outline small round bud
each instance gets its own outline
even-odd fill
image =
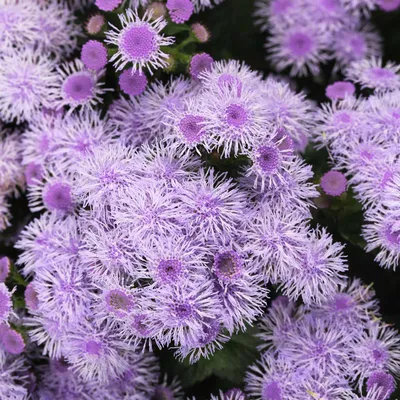
[[[206,27],[203,25],[199,23],[195,23],[191,26],[194,34],[198,40],[199,42],[203,43],[207,42],[210,38],[210,34]]]
[[[147,9],[150,12],[152,12],[152,19],[154,20],[165,16],[167,12],[167,10],[164,4],[160,2],[154,2],[150,4]]]
[[[0,257],[0,282],[5,282],[5,281],[9,274],[10,270],[10,261],[8,257],[4,256],[5,257]]]
[[[91,17],[90,17],[86,24],[86,30],[89,34],[94,35],[98,34],[102,29],[105,24],[105,19],[103,15],[98,14]]]

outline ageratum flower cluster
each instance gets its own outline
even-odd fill
[[[400,256],[399,195],[400,197],[399,152],[398,143],[400,135],[399,113],[400,109],[400,85],[399,66],[391,63],[384,65],[380,59],[368,59],[350,65],[345,75],[362,89],[369,90],[370,95],[355,95],[355,85],[349,82],[337,82],[326,89],[328,96],[332,98],[332,103],[323,104],[318,114],[319,124],[315,140],[322,146],[328,146],[335,168],[346,173],[357,198],[362,204],[365,211],[365,223],[363,229],[363,236],[366,242],[366,251],[375,251],[377,263],[386,268],[397,268]]]
[[[106,119],[101,119],[96,111],[84,109],[64,114],[43,115],[24,133],[23,144],[24,163],[35,166],[37,173],[27,188],[31,210],[45,212],[26,227],[16,245],[22,252],[19,261],[25,275],[33,278],[26,292],[26,303],[31,314],[26,320],[31,340],[43,345],[43,353],[54,359],[64,359],[84,382],[119,380],[135,361],[135,350],[152,350],[154,346],[175,348],[175,356],[194,362],[219,350],[233,333],[247,328],[263,311],[267,297],[266,282],[279,283],[290,298],[320,303],[330,297],[345,281],[346,265],[340,244],[334,243],[325,229],[308,227],[310,200],[318,194],[309,180],[313,174],[294,151],[310,133],[313,107],[303,97],[292,92],[287,85],[272,79],[264,80],[241,62],[216,62],[192,81],[177,77],[166,84],[155,82],[140,96],[115,100]],[[239,177],[234,178],[207,165],[204,159],[230,156],[247,160]],[[44,136],[47,152],[37,149]]]
[[[255,13],[256,23],[261,26],[262,31],[268,32],[268,37],[265,46],[267,50],[269,59],[278,71],[289,70],[292,76],[319,75],[322,66],[332,60],[335,64],[335,69],[341,69],[348,66],[351,62],[360,61],[367,57],[381,57],[381,38],[373,26],[368,20],[372,11],[378,7],[385,11],[393,11],[400,5],[400,1],[370,0],[366,1],[342,0],[335,1],[295,0],[257,0]]]
[[[372,289],[363,285],[358,279],[354,279],[332,297],[318,305],[297,305],[285,296],[281,296],[274,300],[261,322],[259,336],[263,343],[258,348],[262,352],[261,360],[249,367],[246,379],[246,391],[251,398],[265,400],[276,399],[311,400],[315,399],[334,400],[388,400],[396,387],[394,376],[398,376],[400,369],[400,338],[397,331],[379,320],[379,306]]]

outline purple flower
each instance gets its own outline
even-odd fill
[[[166,7],[170,14],[172,21],[179,24],[186,22],[191,16],[194,10],[194,6],[191,0],[167,0]]]
[[[399,346],[400,338],[398,332],[394,329],[377,321],[371,321],[363,332],[350,343],[352,355],[350,367],[357,372],[356,376],[358,380],[359,388],[361,388],[364,380],[376,371],[382,371],[389,372],[395,375],[399,374],[399,365],[400,355]]]
[[[113,30],[106,32],[106,43],[117,46],[118,50],[110,60],[114,65],[118,71],[124,69],[127,64],[132,64],[132,72],[141,71],[146,67],[152,76],[153,70],[166,67],[169,56],[161,50],[162,47],[171,45],[174,41],[174,37],[165,37],[160,33],[167,24],[165,20],[161,17],[152,21],[152,13],[147,12],[140,18],[135,10],[128,9],[125,14],[120,14],[119,17],[122,28],[122,30],[112,25]]]
[[[186,225],[190,235],[194,235],[197,239],[204,244],[211,240],[222,244],[234,236],[242,219],[242,213],[245,208],[245,193],[240,191],[232,181],[221,174],[216,173],[211,169],[207,171],[201,170],[199,176],[195,179],[186,183],[179,192],[179,197],[181,204],[181,216]]]
[[[346,187],[347,183],[346,177],[340,171],[329,171],[322,176],[320,184],[322,188],[325,193],[331,196],[339,196],[346,191]]]
[[[332,100],[340,100],[346,97],[346,96],[350,96],[354,94],[355,90],[355,86],[351,83],[347,82],[338,81],[326,87],[326,96]]]
[[[45,56],[37,52],[25,50],[17,52],[12,55],[3,55],[0,61],[0,117],[3,121],[20,123],[24,121],[31,121],[42,105],[49,107],[53,105],[56,98],[56,94],[57,76],[54,70],[54,62]]]
[[[205,26],[201,24],[196,22],[191,26],[192,30],[193,33],[199,42],[204,43],[208,42],[208,41],[210,38],[210,34],[206,27]]]
[[[333,295],[337,289],[346,283],[346,277],[344,274],[348,268],[345,261],[345,257],[342,252],[344,246],[338,243],[334,243],[331,236],[323,229],[318,228],[315,230],[311,230],[308,235],[308,244],[302,252],[301,256],[297,258],[295,262],[289,277],[282,284],[283,292],[292,299],[296,299],[301,296],[306,305],[315,302],[319,305],[325,300]]]
[[[400,78],[398,74],[400,70],[400,66],[390,62],[383,66],[382,60],[378,58],[371,58],[369,59],[365,59],[351,64],[345,72],[347,79],[352,81],[361,85],[362,88],[369,88],[374,89],[377,91],[394,90],[400,88]]]
[[[294,76],[304,76],[309,74],[318,75],[320,68],[320,63],[328,61],[327,46],[327,35],[320,25],[312,24],[305,25],[301,24],[291,26],[288,30],[286,27],[275,27],[269,40],[265,47],[269,50],[271,60],[275,65],[279,72],[290,67],[290,74]]]
[[[85,69],[81,60],[75,58],[75,60],[61,65],[58,69],[58,98],[56,103],[58,108],[65,106],[69,106],[69,114],[76,108],[80,106],[87,109],[91,109],[96,105],[103,102],[101,96],[105,93],[106,89],[102,88],[103,84],[100,80],[104,72],[103,70],[98,71],[98,72]]]
[[[129,70],[124,70],[121,74],[119,78],[119,84],[122,91],[127,94],[133,96],[137,96],[143,93],[148,83],[147,78],[145,74],[139,71],[133,72]]]
[[[17,355],[23,352],[25,348],[25,344],[21,334],[5,325],[1,325],[0,328],[0,342],[6,351],[12,354]]]
[[[382,40],[379,34],[373,26],[367,23],[366,25],[353,27],[351,24],[336,32],[333,41],[333,50],[340,66],[347,67],[351,62],[360,61],[366,58],[373,57],[382,57]]]
[[[86,68],[98,71],[105,67],[107,63],[107,50],[104,45],[100,42],[95,40],[90,40],[82,46],[81,56],[81,60]]]
[[[194,79],[198,79],[200,74],[205,71],[210,71],[211,67],[214,62],[214,60],[209,54],[205,53],[201,53],[194,56],[193,56],[190,62],[190,74]]]

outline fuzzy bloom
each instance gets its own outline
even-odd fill
[[[368,59],[365,59],[361,61],[352,63],[345,72],[347,79],[352,81],[361,85],[362,88],[366,88],[375,89],[376,91],[393,90],[400,88],[400,74],[399,76],[400,66],[393,63],[389,62],[384,65],[381,59],[375,58]]]
[[[326,92],[325,92],[327,97],[332,100],[340,100],[346,97],[346,96],[350,96],[354,94],[355,90],[355,86],[351,83],[347,82],[338,81],[334,83],[328,86],[327,85]]]
[[[318,75],[320,68],[320,64],[328,60],[327,45],[327,37],[320,25],[309,24],[306,26],[298,24],[286,29],[286,27],[276,27],[265,47],[269,50],[271,60],[275,65],[279,72],[290,67],[290,74],[294,76],[305,76],[311,74]]]
[[[0,118],[6,122],[11,122],[15,121],[19,123],[32,120],[32,119],[42,106],[51,107],[56,99],[57,76],[54,70],[55,65],[49,58],[36,52],[26,50],[14,53],[13,55],[3,55],[0,61]]]
[[[151,75],[155,69],[163,68],[167,66],[168,55],[161,50],[162,47],[171,45],[174,41],[174,37],[165,37],[160,33],[167,24],[165,20],[161,17],[153,21],[151,18],[152,14],[147,12],[140,18],[136,11],[128,9],[125,14],[120,14],[119,17],[122,29],[120,29],[111,24],[112,30],[106,32],[106,43],[117,46],[118,50],[109,61],[116,67],[117,71],[124,69],[127,64],[132,64],[132,71],[141,71],[146,67]]]
[[[218,243],[228,242],[236,233],[242,218],[242,214],[245,207],[245,193],[240,191],[231,179],[226,179],[225,176],[217,173],[212,169],[207,171],[201,170],[198,178],[188,182],[183,186],[179,193],[179,198],[182,204],[181,209],[181,216],[188,228],[190,234],[198,238],[201,242],[206,243],[211,239]]]
[[[338,171],[333,171],[333,170],[326,173],[322,176],[320,184],[322,188],[325,193],[331,196],[339,196],[346,191],[347,181],[345,175]]]
[[[88,19],[85,26],[86,31],[91,35],[95,35],[99,33],[101,31],[105,24],[105,19],[103,15],[99,14],[95,14]]]
[[[374,57],[382,57],[382,40],[379,34],[373,26],[367,23],[360,26],[354,26],[354,24],[349,24],[344,27],[335,33],[332,45],[334,53],[334,55],[338,62],[338,67],[348,67],[350,63],[361,61],[367,58]]]
[[[193,56],[190,62],[190,75],[191,75],[193,79],[199,79],[200,74],[211,69],[211,67],[214,62],[214,60],[209,54],[205,53],[201,53]]]
[[[355,340],[349,343],[352,356],[351,367],[356,373],[354,378],[358,381],[359,388],[363,386],[364,379],[370,376],[376,371],[382,371],[396,375],[400,372],[399,362],[400,358],[399,344],[400,340],[398,332],[394,329],[377,321],[371,321],[369,325]]]
[[[194,6],[191,0],[167,0],[166,7],[168,10],[171,18],[174,23],[180,24],[186,22],[192,15],[194,10]]]
[[[4,257],[0,257],[0,283],[5,282],[10,272],[11,263],[9,258],[5,256]]]
[[[337,289],[346,284],[346,277],[344,273],[347,271],[348,267],[345,261],[345,257],[342,252],[344,246],[338,243],[334,243],[331,235],[328,234],[325,229],[318,229],[309,231],[308,238],[309,236],[308,246],[303,250],[302,254],[294,263],[294,267],[291,272],[291,276],[286,279],[282,284],[283,292],[292,299],[296,299],[301,296],[304,302],[308,304],[315,302],[319,304],[333,295]]]
[[[197,40],[201,43],[207,43],[210,38],[210,33],[205,26],[199,23],[195,23],[191,26],[193,34],[196,36]]]
[[[103,84],[100,80],[104,73],[104,70],[97,71],[86,70],[81,60],[75,58],[75,60],[61,65],[58,69],[58,97],[56,101],[57,109],[65,106],[69,106],[69,113],[72,113],[78,106],[87,109],[91,109],[96,105],[103,102],[101,96],[105,93],[106,89],[103,88]]]
[[[122,91],[127,94],[131,96],[137,96],[143,93],[148,83],[146,75],[142,72],[137,71],[133,72],[129,70],[124,70],[121,74],[119,78],[119,84]]]
[[[122,2],[122,0],[96,0],[95,3],[98,8],[103,11],[111,11],[118,7]]]
[[[107,63],[107,50],[104,45],[100,42],[94,40],[90,40],[82,47],[81,56],[81,60],[86,68],[98,71],[105,67]]]

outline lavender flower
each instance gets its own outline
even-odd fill
[[[337,171],[329,171],[323,175],[321,179],[321,184],[320,182],[322,188],[325,193],[331,196],[339,196],[346,191],[346,187],[347,181],[344,175]]]
[[[122,91],[127,94],[133,96],[137,96],[143,93],[146,87],[148,82],[145,74],[137,71],[133,72],[126,70],[121,73],[119,80],[119,84]]]
[[[194,10],[194,6],[191,0],[167,0],[166,7],[170,14],[172,21],[178,24],[186,22],[191,16]]]
[[[81,59],[86,68],[91,69],[96,71],[100,70],[106,66],[107,62],[107,50],[104,45],[100,42],[93,40],[89,40],[82,48]]]
[[[165,37],[160,33],[166,25],[165,20],[161,17],[153,21],[151,20],[152,14],[147,11],[141,19],[135,11],[128,9],[125,14],[118,15],[123,29],[110,25],[114,29],[106,32],[106,43],[117,46],[118,50],[110,60],[114,65],[118,71],[125,68],[126,65],[132,63],[132,71],[141,71],[146,67],[151,74],[153,74],[153,70],[167,66],[168,55],[161,50],[161,47],[171,45],[174,41],[174,37]]]

